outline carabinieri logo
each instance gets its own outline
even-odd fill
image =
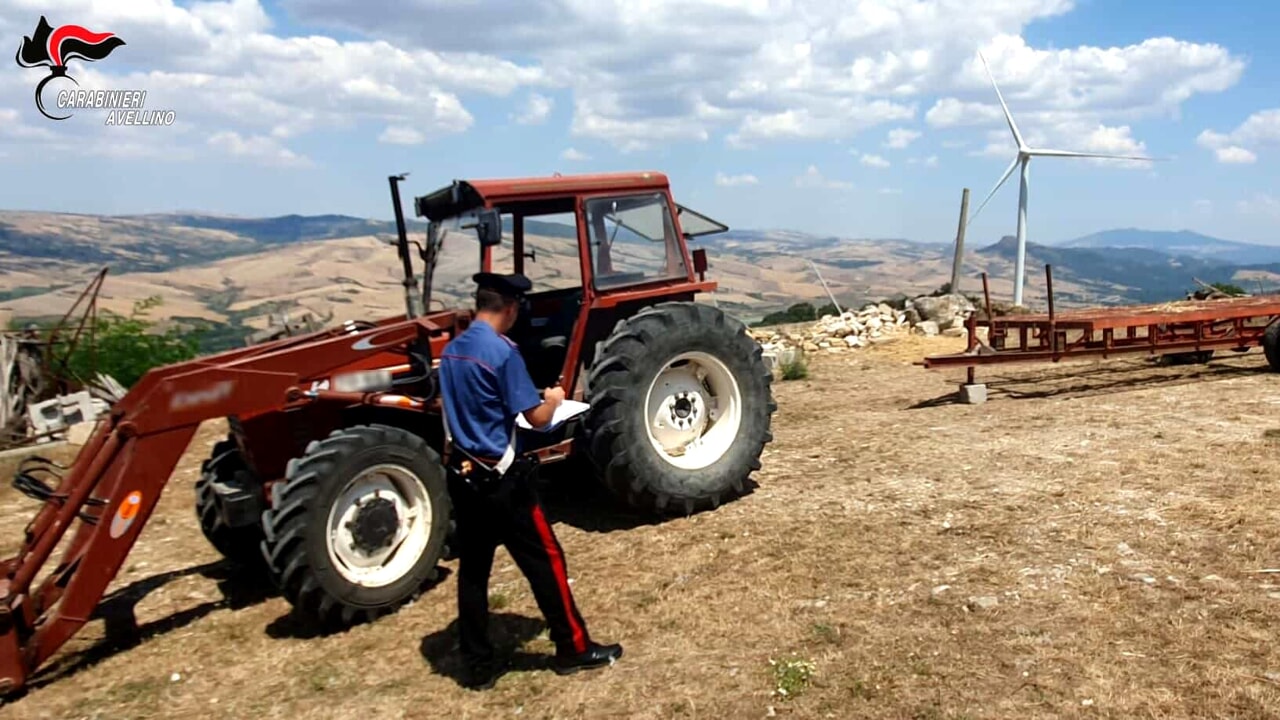
[[[64,78],[78,86],[79,82],[66,73],[68,61],[77,58],[89,63],[102,60],[125,42],[112,33],[98,33],[77,25],[67,25],[53,28],[42,15],[33,37],[25,37],[16,55],[18,65],[25,68],[48,67],[51,73],[38,83],[35,90],[35,103],[41,114],[52,120],[65,120],[72,115],[53,116],[46,109],[42,93],[48,83],[55,79]],[[147,94],[146,90],[98,90],[64,89],[57,92],[57,108],[62,109],[108,109],[104,125],[151,126],[171,126],[175,121],[175,113],[171,110],[143,110]]]
[[[97,33],[77,25],[64,25],[54,29],[42,15],[32,37],[25,37],[16,56],[17,63],[24,68],[49,67],[51,73],[38,83],[35,90],[35,100],[38,110],[50,120],[66,120],[70,115],[60,117],[51,115],[45,110],[42,94],[45,85],[55,78],[65,77],[78,85],[74,78],[67,74],[67,62],[78,57],[88,63],[104,59],[116,48],[126,43],[112,33]],[[59,93],[59,107],[63,105],[64,94]]]

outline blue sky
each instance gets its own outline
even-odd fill
[[[1108,228],[1191,229],[1236,240],[1280,244],[1280,183],[1274,167],[1280,145],[1280,53],[1268,34],[1280,24],[1278,4],[1256,0],[1219,5],[1183,0],[998,0],[979,10],[960,0],[738,0],[365,0],[234,0],[227,2],[13,0],[0,9],[0,34],[15,50],[43,13],[52,25],[77,24],[118,34],[127,44],[93,66],[72,60],[71,72],[84,88],[147,90],[147,109],[174,110],[173,127],[106,128],[102,110],[83,110],[62,123],[38,115],[31,92],[45,71],[9,65],[0,74],[0,208],[119,213],[189,210],[247,215],[334,213],[390,218],[386,175],[411,171],[406,193],[421,194],[454,178],[651,169],[669,173],[678,198],[733,227],[790,229],[847,236],[945,241],[953,237],[962,187],[980,203],[1013,157],[1015,147],[977,57],[982,49],[1027,140],[1060,149],[1147,154],[1170,159],[1154,165],[1039,158],[1031,163],[1030,240],[1053,242]],[[970,227],[971,242],[986,243],[1014,230],[1017,178],[1004,186]]]

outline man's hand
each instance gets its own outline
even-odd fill
[[[563,387],[555,386],[545,390],[543,394],[543,402],[535,408],[523,414],[530,425],[536,428],[541,428],[546,426],[551,422],[556,408],[563,403],[566,395]]]
[[[554,386],[544,391],[544,402],[552,403],[554,408],[562,404],[565,399],[566,394],[563,388],[558,386]]]

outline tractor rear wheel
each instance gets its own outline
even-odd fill
[[[437,578],[437,564],[443,553],[451,510],[444,469],[438,454],[420,437],[403,429],[377,424],[348,427],[310,444],[302,456],[289,461],[284,481],[273,490],[271,506],[262,516],[265,539],[261,546],[274,582],[298,614],[327,628],[345,628],[391,613],[419,594],[424,584]]]
[[[586,381],[586,400],[592,405],[583,425],[589,455],[607,487],[635,508],[666,514],[691,513],[715,507],[745,493],[749,475],[760,468],[762,448],[771,441],[771,418],[777,407],[771,392],[772,375],[763,363],[761,346],[748,336],[745,326],[712,306],[695,303],[673,302],[654,305],[617,324],[610,336],[599,345]]]
[[[204,536],[217,551],[234,564],[257,571],[263,568],[262,556],[259,548],[262,538],[261,526],[256,523],[233,526],[228,524],[218,506],[215,486],[222,486],[224,493],[245,496],[261,492],[261,486],[254,480],[252,471],[247,467],[234,439],[228,438],[215,444],[209,457],[202,463],[201,474],[194,486],[196,514]]]

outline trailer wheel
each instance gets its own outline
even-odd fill
[[[634,508],[666,514],[690,514],[713,507],[746,493],[746,480],[759,467],[763,446],[771,441],[770,423],[777,406],[771,395],[771,374],[763,362],[761,346],[748,336],[745,326],[713,307],[701,303],[660,303],[618,323],[610,336],[599,345],[586,382],[586,399],[592,406],[583,425],[589,455],[605,485]]]
[[[1273,371],[1280,372],[1280,321],[1276,321],[1267,326],[1265,331],[1262,342],[1263,347],[1266,358],[1270,366]]]
[[[284,482],[277,486],[262,520],[265,537],[261,547],[277,586],[299,614],[325,627],[349,627],[394,611],[418,595],[425,583],[437,578],[437,564],[443,553],[451,510],[444,470],[438,454],[420,437],[401,428],[369,424],[335,431],[327,439],[311,442],[302,456],[289,461]]]
[[[262,539],[261,526],[254,524],[233,527],[227,524],[219,510],[216,499],[214,485],[228,486],[245,493],[261,492],[233,439],[227,438],[215,444],[209,457],[202,463],[201,474],[194,486],[196,516],[204,536],[219,553],[236,565],[259,571],[263,566],[260,544]]]

